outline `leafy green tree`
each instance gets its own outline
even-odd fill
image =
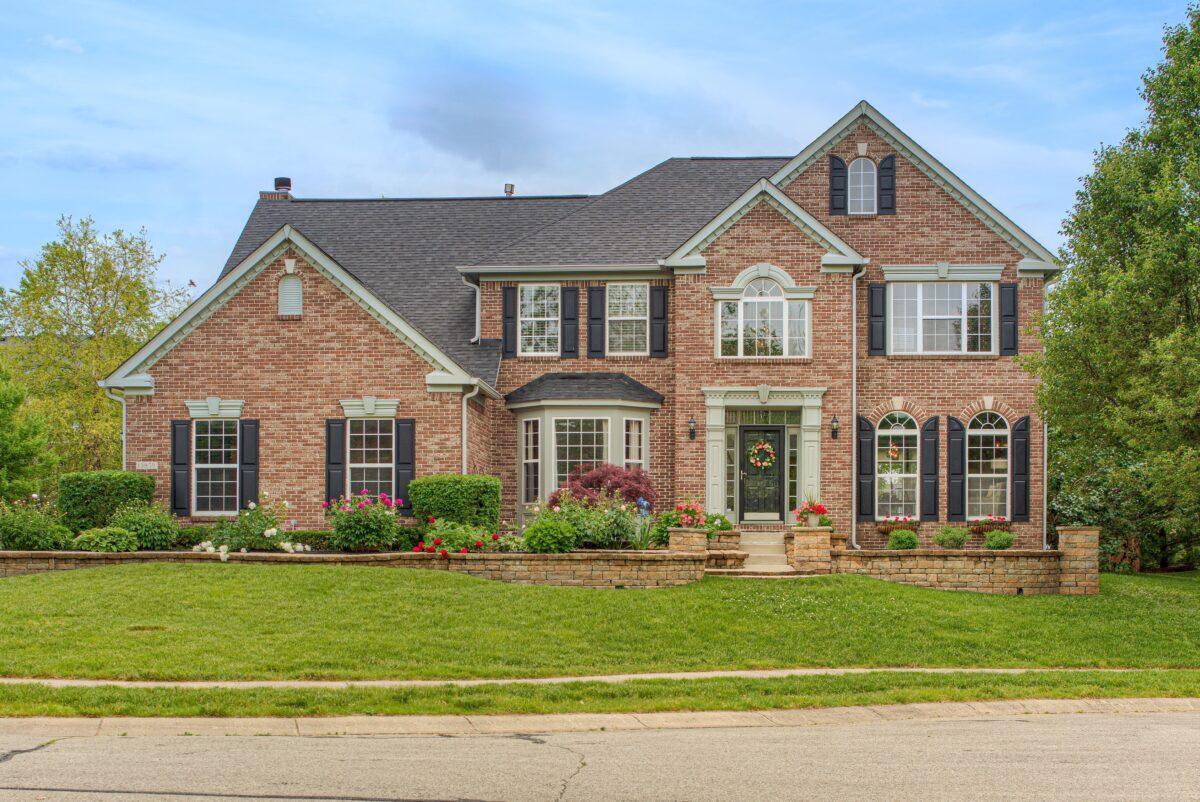
[[[0,292],[0,330],[13,338],[0,355],[14,376],[29,390],[29,406],[46,420],[51,446],[66,471],[120,467],[120,410],[96,385],[187,303],[188,291],[159,283],[155,272],[163,257],[154,251],[144,230],[131,235],[120,230],[99,235],[91,218],[59,220],[59,238],[45,245],[37,259],[22,262],[23,274],[16,290]]]
[[[52,456],[47,452],[46,429],[41,417],[24,407],[26,394],[24,389],[12,381],[10,376],[0,367],[0,501],[11,501],[28,496],[38,489],[40,481],[47,475],[53,464]]]
[[[1146,121],[1116,145],[1101,147],[1065,224],[1064,275],[1050,295],[1042,326],[1046,353],[1027,362],[1041,378],[1040,403],[1057,436],[1056,470],[1067,493],[1105,486],[1123,493],[1108,499],[1139,499],[1135,508],[1119,509],[1118,514],[1137,527],[1143,547],[1161,565],[1186,557],[1200,542],[1200,7],[1192,5],[1183,24],[1166,28],[1162,61],[1144,75],[1142,93],[1148,112]],[[1096,518],[1071,502],[1075,518]]]

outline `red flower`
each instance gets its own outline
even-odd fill
[[[419,541],[417,545],[418,548],[422,548],[423,549],[425,544],[424,541]]]
[[[467,547],[463,547],[460,549],[460,553],[464,554],[468,553],[468,549]]]
[[[441,556],[446,557],[448,556],[448,552],[445,548],[440,551]]]
[[[434,541],[433,541],[435,546],[441,545],[443,541],[440,537],[435,537]]]
[[[436,520],[434,516],[429,516],[428,519],[428,523],[430,524],[434,524]]]
[[[684,506],[682,503],[678,504],[677,505],[676,510],[681,512],[684,508]]]
[[[495,533],[493,533],[491,537],[493,541],[498,541],[500,538],[499,534]]]
[[[434,553],[436,549],[432,546],[428,546],[426,547],[425,548],[425,552],[428,553]]]
[[[482,548],[483,546],[483,540],[479,540],[475,542],[475,547],[478,548]]]
[[[419,553],[423,551],[423,546],[419,545],[417,545],[411,550],[415,553]]]

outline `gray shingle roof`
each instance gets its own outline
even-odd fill
[[[662,404],[664,396],[623,373],[595,372],[575,373],[547,373],[506,394],[505,399],[509,404],[537,401],[566,400],[618,400]]]
[[[465,370],[494,386],[499,369],[500,347],[496,339],[470,344],[474,331],[474,294],[455,269],[462,265],[605,264],[646,264],[666,255],[708,222],[760,177],[768,176],[788,161],[784,158],[672,158],[600,196],[349,200],[303,199],[258,201],[223,270],[228,272],[286,224],[292,225],[454,359]]]

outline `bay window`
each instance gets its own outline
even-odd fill
[[[888,284],[890,297],[888,307],[890,354],[915,353],[938,354],[971,353],[994,353],[994,303],[995,285],[988,282],[893,282]]]
[[[521,456],[523,489],[522,498],[524,504],[532,504],[537,502],[540,497],[540,453],[541,449],[540,434],[540,419],[533,418],[522,421],[522,451]]]
[[[578,470],[586,471],[608,461],[609,420],[605,418],[561,418],[555,420],[555,473],[557,486],[563,486],[571,474]]]
[[[644,448],[643,421],[639,418],[625,418],[624,423],[624,468],[629,469],[644,469],[645,465]]]

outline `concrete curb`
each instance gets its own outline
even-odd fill
[[[784,710],[532,715],[360,716],[311,718],[32,718],[0,718],[0,735],[21,735],[51,738],[107,736],[255,736],[393,736],[412,735],[441,736],[530,734],[596,731],[752,727],[790,727],[869,724],[876,721],[913,720],[990,719],[1062,714],[1151,714],[1200,712],[1200,698],[1118,698],[1114,699],[1040,699],[906,704]]]
[[[324,689],[340,690],[356,688],[397,688],[451,686],[464,687],[516,684],[556,684],[580,682],[619,683],[637,680],[691,680],[729,677],[736,678],[764,679],[809,676],[834,676],[881,673],[958,674],[992,674],[1013,675],[1043,672],[1099,672],[1118,673],[1193,669],[1175,669],[1018,667],[1014,668],[967,667],[848,667],[840,668],[813,667],[798,668],[639,673],[531,678],[500,678],[409,680],[132,680],[107,679],[0,677],[0,685],[42,685],[50,687],[101,687],[191,689],[238,689],[271,688]]]

